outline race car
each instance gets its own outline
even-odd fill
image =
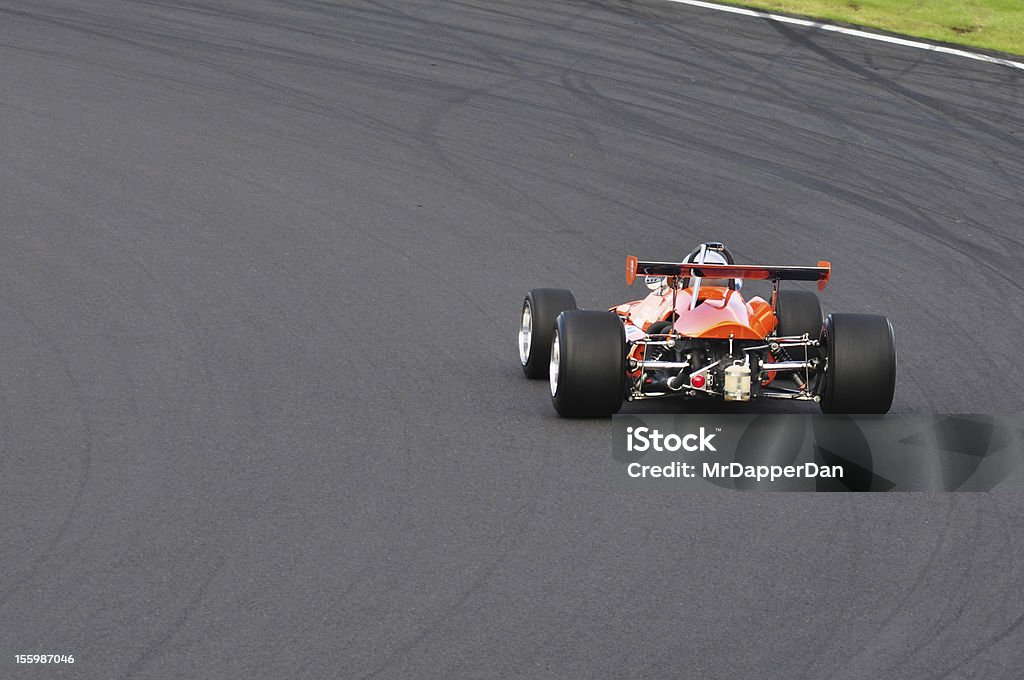
[[[626,280],[629,285],[642,275],[650,292],[645,298],[604,310],[578,310],[572,292],[559,289],[533,289],[524,298],[518,339],[521,367],[528,378],[548,378],[554,408],[562,417],[608,417],[620,410],[624,400],[667,399],[745,402],[769,398],[817,402],[824,413],[885,414],[891,409],[896,381],[896,352],[893,328],[886,316],[834,313],[825,318],[815,291],[781,289],[782,281],[815,282],[824,291],[831,274],[831,263],[822,261],[815,266],[737,265],[729,249],[719,242],[705,242],[690,252],[682,262],[642,261],[631,255],[626,260]],[[745,279],[771,282],[770,301],[756,296],[745,299],[741,293]]]

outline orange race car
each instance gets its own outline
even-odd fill
[[[681,263],[626,260],[626,280],[630,285],[641,274],[651,292],[647,297],[603,311],[577,309],[573,294],[565,289],[534,289],[524,298],[518,339],[521,366],[528,378],[548,378],[554,407],[562,417],[607,417],[619,410],[623,402],[655,398],[708,399],[739,401],[768,398],[816,401],[824,413],[887,413],[893,401],[896,371],[896,352],[892,326],[884,316],[861,314],[831,314],[823,320],[818,296],[810,290],[780,290],[781,281],[815,281],[819,290],[825,289],[832,269],[827,261],[813,267],[737,265],[725,245],[712,241],[698,246]],[[771,301],[754,296],[747,300],[741,294],[743,279],[771,281]]]

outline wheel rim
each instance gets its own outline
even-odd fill
[[[529,361],[532,342],[532,312],[528,301],[524,305],[519,334],[519,352],[522,366],[525,366]]]
[[[556,396],[558,387],[560,356],[560,349],[559,336],[556,329],[553,339],[549,367],[549,376],[550,390],[552,397]]]

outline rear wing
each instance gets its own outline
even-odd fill
[[[628,285],[632,285],[637,275],[650,276],[685,277],[733,278],[778,281],[786,280],[803,281],[816,281],[819,290],[824,290],[830,277],[831,265],[826,261],[819,261],[817,267],[797,266],[773,266],[751,265],[682,263],[640,261],[634,256],[628,256],[626,262],[626,280]]]

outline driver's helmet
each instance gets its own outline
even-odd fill
[[[710,264],[735,264],[734,259],[730,251],[723,244],[715,242],[708,242],[697,247],[687,255],[683,262],[697,262],[703,248],[703,263]],[[708,278],[701,278],[701,286],[711,286],[728,287],[736,291],[741,287],[739,279]],[[688,277],[682,280],[682,287],[686,288],[691,286],[692,282]]]

